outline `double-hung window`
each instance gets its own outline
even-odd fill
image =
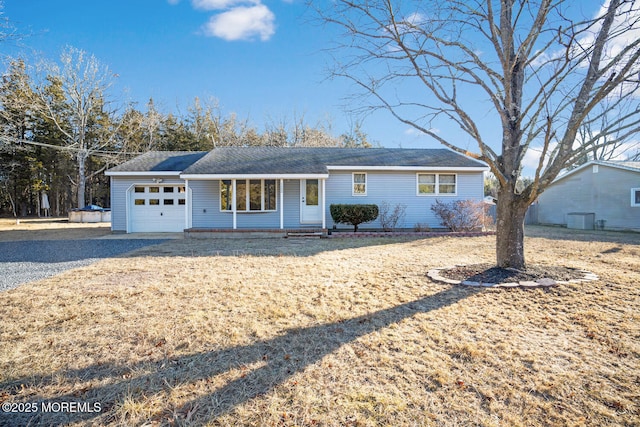
[[[640,207],[640,188],[632,188],[631,191],[631,206],[634,207]]]
[[[457,178],[456,174],[419,173],[417,175],[417,195],[453,195],[457,194]]]
[[[352,196],[367,196],[367,173],[352,173]]]
[[[232,211],[234,199],[236,201],[236,212],[254,212],[275,211],[277,206],[276,199],[276,180],[271,180],[252,179],[248,180],[236,180],[236,194],[234,198],[232,180],[220,180],[220,211]]]

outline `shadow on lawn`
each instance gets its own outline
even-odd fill
[[[294,375],[354,340],[420,313],[428,313],[455,303],[482,291],[464,287],[451,287],[431,296],[361,316],[333,323],[286,330],[282,335],[246,345],[130,365],[96,364],[83,369],[55,372],[50,376],[38,378],[25,378],[1,384],[0,388],[15,396],[25,386],[37,388],[47,386],[69,389],[76,383],[89,382],[105,384],[87,388],[82,392],[63,394],[47,399],[34,395],[20,403],[50,406],[54,402],[86,402],[90,405],[100,402],[101,412],[52,413],[20,414],[0,413],[0,425],[61,425],[74,422],[91,421],[103,424],[115,421],[113,411],[127,399],[140,403],[144,407],[147,396],[165,392],[177,386],[194,384],[204,387],[208,379],[240,369],[241,373],[221,387],[203,395],[197,395],[180,407],[165,406],[161,412],[154,414],[153,420],[163,423],[203,423],[230,412],[251,399],[268,393]],[[136,371],[147,372],[136,376]],[[255,369],[249,365],[259,365]]]

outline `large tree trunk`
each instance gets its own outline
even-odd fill
[[[521,197],[515,194],[511,191],[500,191],[497,203],[497,228],[496,243],[497,263],[498,267],[506,268],[525,269],[524,243],[524,220],[529,205],[523,201]]]
[[[85,153],[81,151],[82,152],[78,152],[77,158],[78,162],[78,181],[77,198],[78,208],[83,208],[85,205],[86,178],[86,157]]]

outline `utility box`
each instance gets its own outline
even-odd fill
[[[595,220],[595,213],[574,212],[567,214],[567,228],[571,229],[590,230],[594,230]]]

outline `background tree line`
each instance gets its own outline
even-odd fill
[[[194,99],[183,113],[162,113],[151,98],[142,109],[133,103],[125,104],[112,94],[116,75],[93,56],[73,47],[67,47],[58,60],[32,65],[23,59],[13,59],[8,62],[0,83],[0,215],[26,216],[42,214],[42,193],[48,194],[51,215],[65,215],[71,208],[94,204],[110,207],[108,179],[103,171],[142,153],[155,150],[184,151],[210,150],[220,146],[320,146],[371,147],[367,137],[356,121],[350,132],[334,136],[329,122],[309,125],[302,116],[293,119],[271,120],[262,131],[233,114],[224,115],[215,100]]]

